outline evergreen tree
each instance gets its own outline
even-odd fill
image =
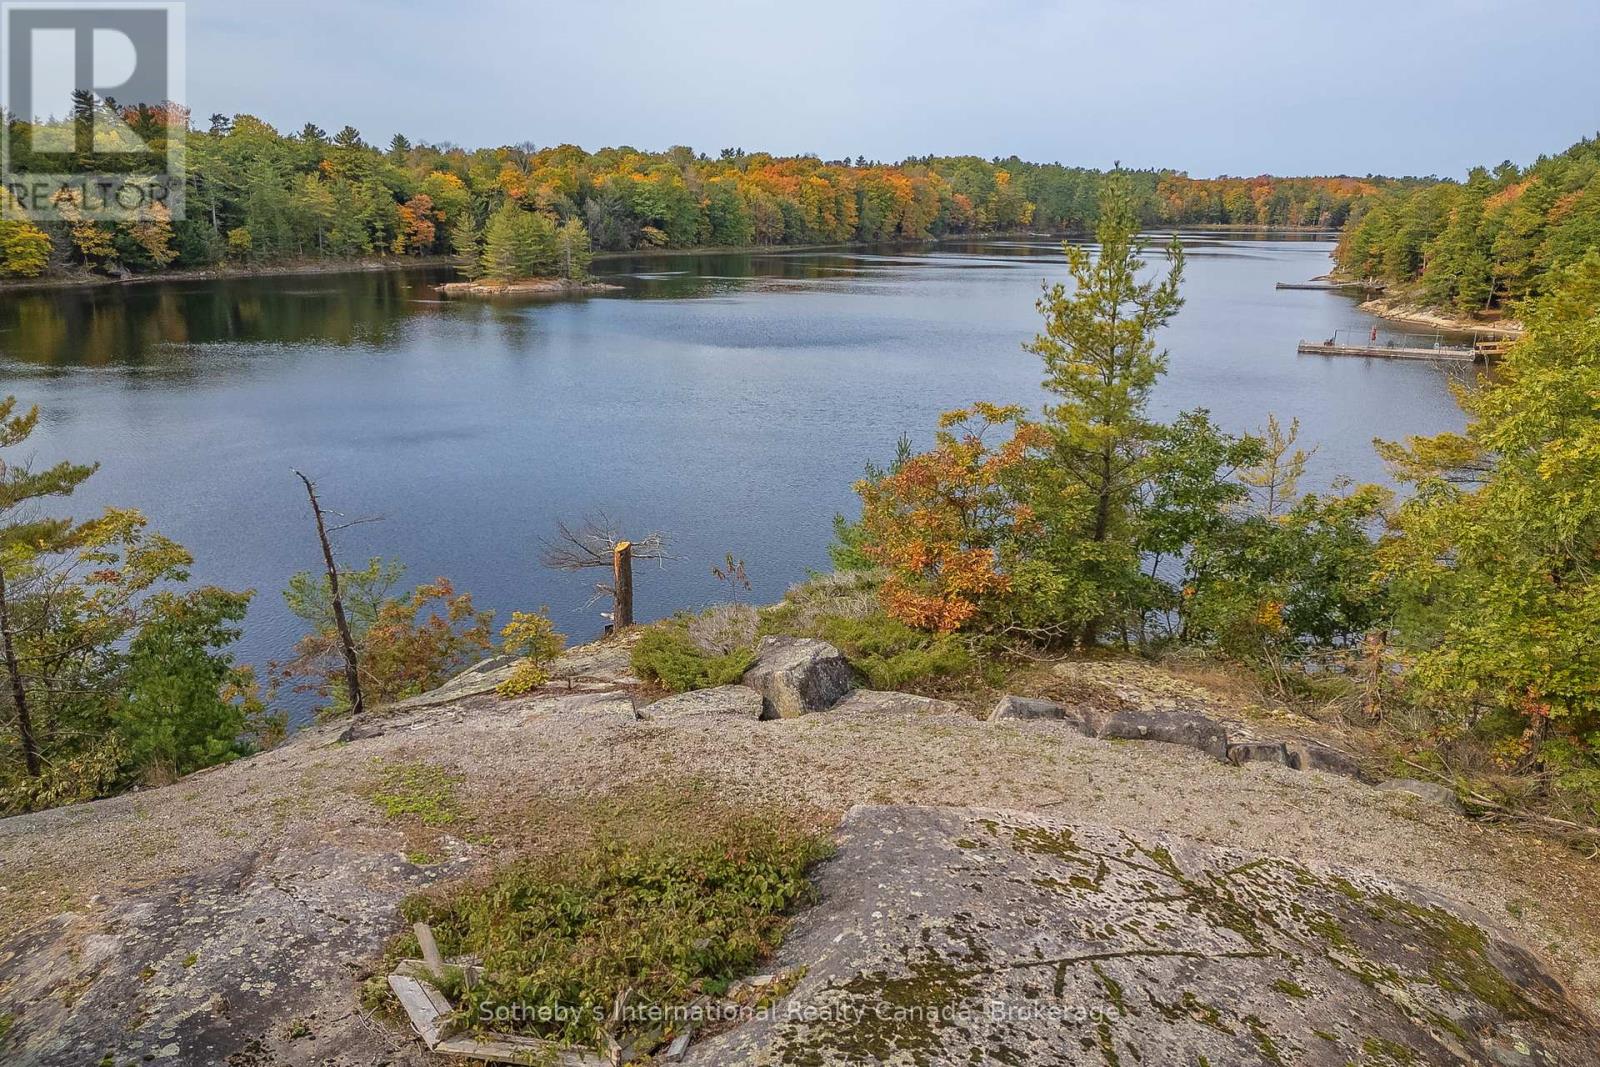
[[[1062,612],[1081,623],[1080,637],[1089,644],[1115,609],[1130,607],[1141,581],[1135,511],[1149,451],[1160,429],[1147,415],[1150,393],[1166,366],[1166,353],[1156,349],[1155,335],[1181,308],[1182,251],[1175,239],[1168,249],[1169,267],[1159,279],[1142,278],[1144,246],[1131,190],[1125,176],[1109,178],[1099,208],[1098,255],[1081,245],[1063,245],[1074,286],[1052,285],[1037,303],[1046,327],[1026,348],[1041,357],[1047,373],[1043,387],[1058,399],[1045,405],[1045,425],[1052,437],[1037,509],[1050,535],[1046,556],[1061,581]]]
[[[580,220],[573,218],[561,225],[556,234],[558,265],[561,275],[570,281],[581,282],[587,278],[592,256],[588,232]]]

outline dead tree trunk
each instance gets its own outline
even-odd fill
[[[613,550],[614,601],[613,622],[614,631],[619,633],[633,624],[632,544],[623,539],[615,544]]]
[[[32,726],[26,691],[16,653],[9,604],[6,592],[4,571],[0,568],[0,641],[3,645],[4,658],[10,681],[12,697],[18,720],[18,731],[27,771],[30,776],[37,777],[42,773],[41,762]]]
[[[658,532],[636,539],[622,539],[617,527],[602,514],[586,520],[577,531],[562,523],[557,524],[558,537],[545,543],[542,558],[546,566],[566,571],[611,568],[613,577],[612,583],[596,585],[596,598],[610,597],[612,605],[610,632],[620,632],[634,624],[634,608],[632,563],[636,560],[666,561],[665,540]]]
[[[309,478],[299,471],[294,471],[304,484],[312,507],[329,583],[332,612],[340,641],[344,664],[345,680],[353,718],[359,719],[364,710],[356,650],[342,602],[338,571],[331,548],[321,507],[313,484]]]

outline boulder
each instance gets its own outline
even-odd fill
[[[859,805],[841,823],[838,854],[818,870],[820,904],[799,916],[770,967],[803,975],[770,1011],[693,1043],[686,1062],[697,1067],[888,1064],[1134,1065],[1156,1067],[1376,1064],[1592,1064],[1600,1030],[1534,956],[1506,936],[1491,918],[1404,882],[1346,866],[1315,865],[1165,834],[1093,826],[1013,811]]]
[[[763,706],[762,695],[743,685],[726,685],[669,696],[647,706],[642,710],[648,719],[678,718],[702,715],[730,715],[754,720],[761,717]]]
[[[1393,779],[1378,784],[1377,788],[1385,791],[1409,793],[1418,797],[1427,803],[1458,814],[1465,814],[1465,808],[1456,792],[1449,787],[1439,783],[1413,779]]]
[[[1231,740],[1227,747],[1227,760],[1236,765],[1242,765],[1246,763],[1271,763],[1285,766],[1289,766],[1289,755],[1285,743],[1279,742],[1244,740]]]
[[[1069,711],[1064,705],[1048,700],[1010,695],[1004,695],[988,716],[988,721],[1045,719],[1050,720],[1065,720],[1069,718]],[[1081,717],[1072,714],[1071,718],[1081,725]]]
[[[912,714],[959,714],[960,708],[952,702],[924,696],[893,691],[881,691],[858,689],[848,694],[833,706],[832,711],[837,714],[856,713]]]
[[[817,639],[767,636],[756,646],[757,662],[743,677],[744,684],[760,693],[763,699],[762,719],[789,718],[830,708],[855,687],[854,671],[840,651],[829,643]]]
[[[1325,745],[1307,741],[1290,741],[1287,745],[1290,766],[1298,770],[1317,770],[1352,778],[1365,779],[1360,765],[1354,757]]]
[[[1226,731],[1219,723],[1199,713],[1186,711],[1148,711],[1129,709],[1111,713],[1094,726],[1094,735],[1104,739],[1158,741],[1196,748],[1221,760],[1227,759],[1228,742]]]

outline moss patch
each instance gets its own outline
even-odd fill
[[[430,828],[455,823],[462,814],[456,791],[463,777],[433,765],[419,762],[391,763],[376,760],[379,779],[368,793],[368,798],[390,818],[414,818]]]

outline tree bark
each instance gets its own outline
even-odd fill
[[[353,717],[358,719],[364,711],[364,702],[360,682],[356,650],[342,602],[338,573],[328,537],[322,511],[312,482],[305,474],[296,471],[306,488],[314,516],[329,582],[332,611],[340,640],[344,663],[344,674]]]
[[[613,628],[618,634],[624,629],[633,625],[632,545],[629,541],[624,540],[616,543],[613,550],[613,580],[614,599]]]
[[[38,777],[42,772],[41,761],[33,731],[27,696],[15,650],[9,603],[6,592],[4,571],[0,568],[0,642],[3,646],[4,657],[18,721],[18,730],[28,775]]]

